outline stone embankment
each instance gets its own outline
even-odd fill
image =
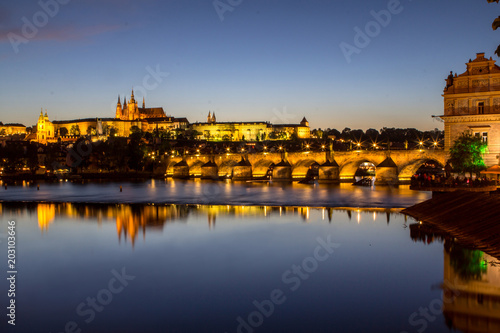
[[[477,193],[461,191],[457,191],[452,193],[444,193],[429,200],[403,210],[402,213],[411,216],[419,221],[433,226],[447,233],[451,236],[457,238],[460,243],[483,251],[499,259],[500,259],[500,191]]]

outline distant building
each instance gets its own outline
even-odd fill
[[[13,123],[3,124],[0,123],[0,135],[4,136],[5,135],[25,134],[27,133],[26,126],[22,124]]]
[[[142,107],[138,107],[132,90],[131,99],[127,102],[125,97],[122,105],[119,98],[117,104],[115,118],[91,118],[67,120],[50,121],[46,111],[44,116],[43,110],[38,118],[36,135],[29,138],[30,140],[45,144],[58,141],[71,141],[83,135],[89,135],[98,139],[111,133],[115,136],[128,137],[131,133],[134,127],[146,132],[161,131],[169,131],[184,130],[188,128],[190,122],[185,118],[177,118],[170,116],[166,116],[162,107],[150,108],[146,108],[144,98],[143,100]],[[23,131],[26,132],[25,126]]]
[[[164,111],[162,107],[150,108],[145,108],[145,98],[143,97],[142,107],[138,107],[138,104],[134,97],[134,93],[132,89],[131,97],[128,103],[125,96],[122,105],[120,101],[120,96],[118,96],[118,100],[116,108],[116,113],[115,118],[122,120],[139,120],[151,118],[165,118],[166,116]]]
[[[213,141],[239,141],[243,140],[252,141],[260,141],[274,139],[278,139],[289,140],[294,134],[299,138],[310,138],[310,131],[309,124],[305,117],[300,124],[279,124],[275,125],[267,122],[216,122],[215,113],[208,112],[207,122],[201,123],[194,123],[190,125],[191,130],[198,132],[197,139]]]
[[[53,123],[49,121],[49,118],[46,111],[44,116],[42,108],[37,124],[36,139],[37,142],[44,144],[46,144],[55,140],[55,130],[54,125]]]
[[[488,145],[488,151],[484,157],[486,165],[491,166],[499,163],[500,145],[500,67],[496,65],[494,60],[485,58],[484,53],[477,53],[476,59],[466,62],[467,70],[463,73],[458,75],[451,72],[447,79],[443,95],[444,99],[444,115],[439,117],[444,120],[445,128],[445,150],[449,150],[453,143],[463,132],[468,131],[484,140]]]
[[[238,141],[245,140],[249,141],[278,140],[288,140],[294,137],[301,138],[310,138],[310,131],[309,124],[305,117],[299,124],[282,124],[274,125],[267,122],[217,122],[215,113],[209,112],[207,118],[207,122],[190,124],[186,118],[178,118],[166,115],[162,107],[146,108],[144,98],[140,108],[132,92],[130,100],[124,99],[122,104],[119,96],[116,107],[115,118],[91,118],[67,120],[50,121],[47,112],[40,114],[36,128],[36,136],[32,135],[29,140],[45,144],[60,141],[75,141],[78,137],[86,135],[91,136],[97,140],[113,133],[113,136],[128,137],[134,128],[147,132],[160,131],[168,131],[172,133],[172,138],[176,137],[178,133],[188,129],[195,131],[197,139],[213,141]]]

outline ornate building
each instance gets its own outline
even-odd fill
[[[46,144],[48,142],[54,141],[55,134],[55,130],[54,125],[53,123],[49,121],[49,118],[46,111],[44,116],[43,111],[44,110],[41,110],[37,125],[36,139],[40,143]]]
[[[27,133],[26,126],[22,124],[14,123],[10,123],[4,124],[0,123],[0,136],[9,135],[21,134],[25,134]]]
[[[463,73],[458,75],[451,72],[447,79],[443,95],[444,99],[444,116],[438,117],[444,120],[445,128],[445,150],[449,150],[455,140],[465,131],[469,131],[473,134],[482,138],[488,145],[488,150],[484,157],[486,165],[491,166],[499,163],[500,145],[500,67],[496,65],[494,60],[485,58],[484,53],[477,53],[476,59],[466,62],[467,70]]]
[[[116,113],[115,118],[123,120],[135,120],[151,118],[165,118],[166,116],[164,111],[162,107],[150,108],[145,108],[145,99],[143,96],[142,107],[138,107],[138,104],[134,97],[134,93],[132,89],[131,97],[128,103],[125,96],[122,105],[120,101],[120,96],[118,96],[118,100],[116,108]]]
[[[252,141],[260,141],[272,139],[279,139],[283,140],[290,139],[294,134],[298,138],[310,138],[310,130],[308,121],[304,117],[300,124],[280,124],[274,125],[267,122],[216,122],[215,113],[209,112],[206,123],[195,123],[191,124],[190,128],[198,133],[197,139],[213,141],[239,141],[243,140]]]
[[[36,138],[31,139],[44,144],[51,142],[55,142],[59,139],[64,140],[73,140],[77,137],[85,135],[91,136],[95,139],[99,139],[103,136],[107,136],[113,132],[115,136],[128,137],[131,133],[134,127],[146,132],[152,132],[156,130],[161,130],[172,131],[174,138],[176,135],[176,130],[185,130],[189,125],[187,118],[175,118],[170,116],[166,116],[162,107],[150,108],[146,108],[144,98],[142,104],[139,108],[132,91],[131,97],[128,103],[125,97],[122,105],[119,97],[116,109],[115,118],[91,118],[67,120],[50,121],[47,113],[41,112],[37,124]]]

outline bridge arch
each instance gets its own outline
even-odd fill
[[[179,162],[179,160],[170,160],[167,165],[166,169],[166,173],[168,176],[172,176],[174,172],[173,167],[175,164]]]
[[[234,160],[231,159],[222,161],[219,167],[219,176],[222,177],[232,177],[233,169],[234,167],[238,162]]]
[[[343,179],[353,179],[358,168],[364,163],[370,163],[376,166],[379,164],[375,161],[365,158],[361,158],[357,159],[348,161],[342,165],[340,167],[340,178]]]
[[[274,162],[268,159],[263,159],[258,161],[252,166],[253,172],[253,177],[262,177],[266,176],[269,169],[273,164],[274,166]]]
[[[190,164],[189,167],[189,173],[191,177],[201,177],[202,172],[201,171],[201,166],[207,162],[205,162],[201,160],[197,160]]]
[[[420,158],[412,160],[410,162],[401,167],[398,175],[399,181],[409,181],[411,178],[422,165],[429,161],[435,162],[437,164],[442,167],[444,167],[444,166],[441,162],[436,159],[430,158]]]
[[[319,166],[319,164],[316,160],[312,159],[307,159],[303,160],[299,160],[292,168],[292,178],[305,178],[307,175],[311,167],[316,166],[320,167]]]

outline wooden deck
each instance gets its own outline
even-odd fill
[[[468,191],[456,191],[451,193],[444,193],[429,200],[411,207],[403,210],[402,213],[413,217],[418,220],[436,227],[448,233],[452,236],[457,238],[463,245],[472,247],[484,251],[500,260],[500,191],[492,192],[476,193]]]

